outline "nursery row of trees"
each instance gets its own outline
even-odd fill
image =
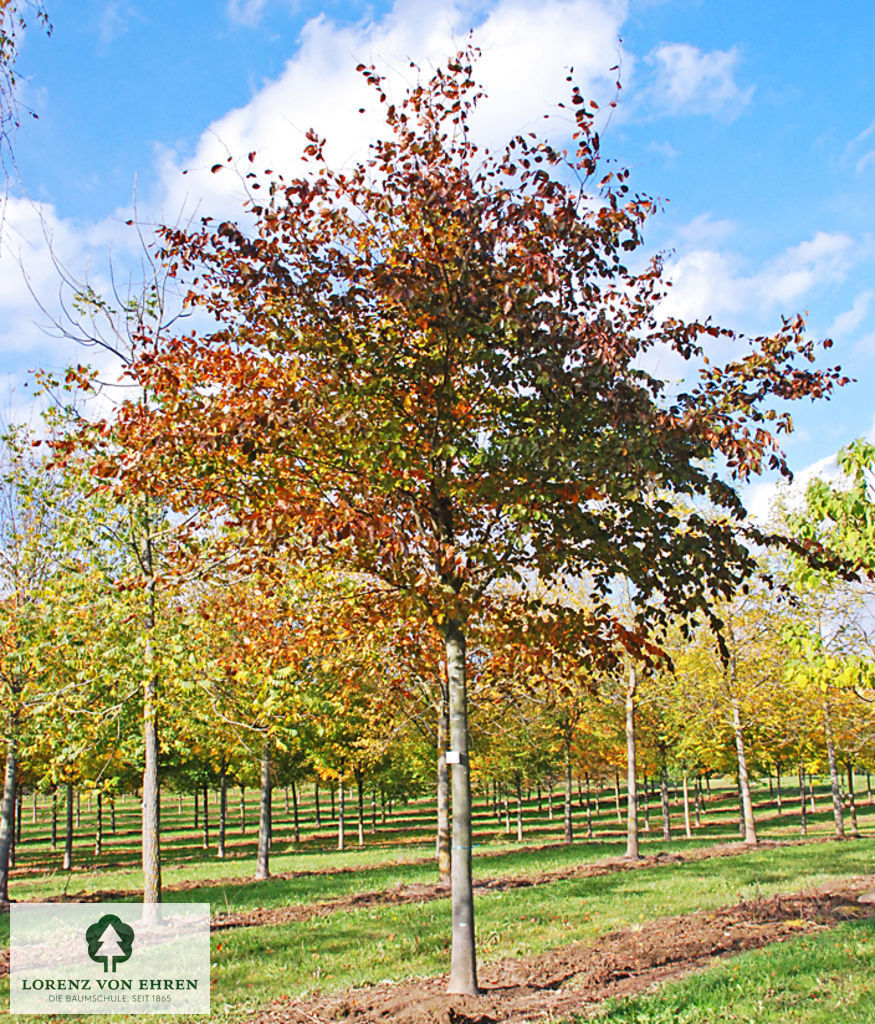
[[[662,316],[662,260],[637,256],[653,201],[630,192],[627,172],[602,166],[597,108],[569,84],[571,152],[520,134],[496,155],[479,151],[468,126],[478,95],[469,51],[394,102],[374,68],[360,68],[385,110],[386,134],[362,164],[340,173],[325,163],[322,139],[309,133],[301,178],[257,171],[253,153],[237,169],[248,196],[239,220],[162,230],[152,281],[137,295],[115,300],[76,286],[73,334],[113,357],[122,377],[78,367],[46,387],[58,402],[44,463],[30,457],[24,435],[11,437],[5,515],[2,665],[7,757],[0,848],[3,893],[19,766],[51,785],[75,771],[101,785],[142,764],[144,901],[160,899],[159,772],[163,759],[187,750],[227,774],[258,762],[263,784],[261,836],[269,836],[271,774],[282,760],[327,779],[351,778],[405,758],[418,729],[436,752],[440,871],[451,875],[453,915],[450,991],[476,992],[471,864],[471,773],[534,780],[560,767],[569,791],[574,771],[625,762],[631,808],[639,775],[726,767],[733,751],[749,842],[756,838],[748,783],[753,761],[809,766],[825,753],[836,788],[840,763],[870,757],[865,697],[870,693],[864,593],[838,581],[873,569],[868,447],[849,452],[852,490],[814,492],[806,512],[780,531],[750,524],[738,493],[743,482],[766,469],[789,473],[776,437],[790,428],[789,401],[827,397],[845,381],[837,367],[821,368],[801,318],[787,318],[771,336],[746,339],[713,324]],[[677,386],[647,367],[668,362]],[[634,857],[636,813],[629,813],[629,854]],[[267,872],[267,839],[259,848],[259,870]]]

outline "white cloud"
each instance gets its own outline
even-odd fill
[[[853,334],[868,314],[875,294],[872,290],[867,289],[857,295],[854,300],[850,309],[839,314],[834,320],[827,333],[832,337],[839,338]]]
[[[667,267],[673,286],[662,308],[663,313],[691,319],[710,315],[771,314],[775,311],[795,312],[795,306],[819,288],[841,281],[855,259],[855,245],[850,237],[841,233],[817,232],[811,239],[788,248],[758,271],[746,274],[741,258],[733,252],[710,248],[696,248],[683,252]]]
[[[312,127],[328,140],[326,156],[339,167],[365,157],[368,145],[382,126],[374,96],[354,69],[357,62],[374,63],[386,76],[389,94],[398,98],[417,76],[409,62],[416,61],[424,77],[466,43],[470,26],[476,22],[473,42],[483,50],[475,76],[489,95],[473,119],[477,139],[487,146],[500,145],[520,130],[549,127],[541,117],[570,95],[565,76],[572,65],[575,79],[586,96],[602,100],[612,97],[614,73],[609,70],[620,54],[618,38],[626,12],[625,0],[549,0],[536,8],[517,0],[501,0],[484,16],[477,0],[462,0],[440,5],[425,5],[412,0],[400,0],[381,18],[340,27],[321,13],[303,27],[297,52],[277,79],[266,84],[245,107],[232,111],[209,126],[188,159],[164,154],[162,211],[170,219],[200,200],[202,211],[218,216],[238,212],[241,186],[231,173],[209,174],[212,165],[257,151],[256,168],[293,173],[299,170],[305,131]],[[633,66],[632,57],[623,55],[624,68]],[[568,118],[555,126],[567,131]]]
[[[752,100],[753,87],[741,88],[734,79],[739,57],[738,49],[704,52],[687,43],[664,43],[652,50],[645,60],[654,68],[655,77],[648,91],[647,101],[658,113],[679,114],[705,114],[735,117]]]
[[[229,19],[238,24],[253,26],[258,23],[269,0],[228,0],[226,7],[226,12]]]

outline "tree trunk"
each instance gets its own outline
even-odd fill
[[[377,806],[376,787],[372,785],[371,796],[371,835],[376,834],[377,830]]]
[[[288,816],[290,812],[289,785],[285,785],[284,788],[285,814]]]
[[[868,802],[871,806],[873,803],[873,794],[871,782],[871,774],[868,769],[866,773]]]
[[[110,809],[111,831],[112,835],[116,835],[116,810],[115,801],[114,797],[110,797]]]
[[[860,837],[857,815],[854,785],[854,769],[852,761],[846,760],[847,793],[848,807],[850,818],[851,830],[851,834],[855,839]]]
[[[643,782],[640,801],[643,814],[643,831],[648,834],[651,830],[650,813],[650,784],[648,774],[643,774]]]
[[[338,839],[337,844],[338,851],[343,851],[345,843],[345,796],[342,770],[339,779],[339,799],[338,803],[339,811],[337,818],[338,827],[337,832]],[[333,816],[335,812],[334,801],[334,796],[335,790],[332,784],[332,812]]]
[[[193,819],[193,828],[196,833],[200,825],[199,805],[199,788],[195,783],[194,794]]]
[[[523,818],[522,803],[521,780],[521,775],[519,769],[515,773],[516,798],[517,808],[517,842],[522,842],[523,838]]]
[[[157,917],[156,907],[161,901],[161,877],[159,831],[159,804],[157,711],[156,707],[158,691],[157,677],[149,671],[144,688],[144,702],[143,723],[145,758],[142,795],[142,863],[144,875],[143,903],[149,910],[146,915],[150,920]],[[147,665],[151,660],[151,636],[147,636]]]
[[[299,810],[298,791],[294,778],[291,782],[292,808],[293,812],[293,831],[294,841],[296,844],[300,843],[300,829]]]
[[[219,828],[218,835],[217,856],[220,860],[225,858],[226,850],[227,800],[227,773],[223,767],[220,774],[219,801]]]
[[[563,738],[564,746],[565,797],[564,802],[564,840],[566,844],[571,844],[573,840],[572,797],[572,774],[571,751],[572,735],[570,727],[566,727]]]
[[[547,796],[548,802],[548,820],[554,820],[553,797],[553,779],[551,778],[548,784]]]
[[[835,749],[831,717],[831,709],[827,698],[824,702],[824,723],[833,806],[835,830],[835,835],[840,838],[845,838],[845,831],[836,754]]]
[[[241,834],[245,834],[246,828],[246,818],[245,795],[245,787],[240,784],[239,814],[240,812],[240,830]]]
[[[775,768],[776,784],[776,798],[778,814],[783,814],[781,784],[781,761],[777,759]]]
[[[451,994],[478,994],[476,967],[471,847],[472,830],[466,682],[466,645],[461,623],[451,618],[444,627],[449,704],[450,746],[459,759],[451,768],[452,803],[451,899],[452,909],[452,948],[448,990]]]
[[[74,793],[72,781],[67,780],[66,785],[65,845],[64,849],[63,870],[68,871],[72,871],[72,857],[74,825]]]
[[[695,785],[695,824],[696,828],[701,827],[702,797],[701,779],[699,774],[697,773]]]
[[[37,825],[37,791],[35,787],[32,796],[32,824]]]
[[[690,807],[688,783],[688,775],[686,770],[683,771],[683,801],[685,828],[685,833],[687,838],[692,838]]]
[[[364,809],[363,786],[363,775],[361,771],[357,769],[355,775],[357,790],[358,820],[358,846],[364,846]]]
[[[510,835],[511,830],[509,804],[509,796],[506,790],[503,799],[503,806],[505,821],[505,834]]]
[[[102,852],[103,826],[103,804],[102,793],[98,791],[96,801],[97,806],[96,815],[95,838],[95,856],[99,856]]]
[[[627,754],[627,837],[625,857],[630,860],[640,859],[638,825],[636,761],[635,708],[635,699],[637,687],[637,677],[635,667],[630,665],[625,702],[625,730]]]
[[[622,824],[622,817],[620,797],[620,776],[619,769],[615,767],[614,774],[614,786],[615,806],[618,824]]]
[[[810,811],[812,814],[816,813],[815,796],[813,786],[813,779],[810,770],[808,773],[808,780],[810,807]]]
[[[209,849],[209,822],[208,799],[208,784],[204,781],[203,788],[203,849]]]
[[[10,869],[14,868],[16,864],[16,849],[17,845],[20,840],[20,800],[18,796],[18,785],[16,785],[16,797],[13,802],[13,812],[11,832],[11,839],[9,849],[9,865]]]
[[[589,773],[585,773],[585,793],[587,837],[590,841],[593,837],[592,814],[591,801],[590,778]]]
[[[10,723],[9,734],[6,741],[7,745],[2,806],[0,810],[0,907],[9,903],[8,887],[10,864],[10,852],[13,837],[17,772],[16,719],[14,715],[10,715]]]
[[[261,766],[261,777],[259,811],[259,827],[255,879],[262,880],[270,877],[269,860],[272,810],[271,743],[269,738],[265,738],[262,751]]]
[[[803,836],[807,834],[806,806],[805,777],[804,767],[800,761],[799,768],[800,816],[800,831]]]
[[[57,827],[58,823],[57,800],[57,786],[53,786],[52,791],[51,820],[51,847],[52,851],[57,851]]]
[[[671,837],[671,827],[666,752],[666,744],[660,741],[659,748],[661,763],[661,795],[662,817],[662,835],[664,841],[670,841]]]
[[[21,787],[17,782],[16,787],[16,800],[15,823],[15,842],[20,844],[22,832],[23,808],[23,796]]]
[[[442,694],[438,713],[437,734],[437,818],[436,855],[438,866],[439,885],[449,886],[451,882],[451,843],[450,830],[449,773],[446,757],[446,752],[449,739],[449,714],[446,697]]]
[[[747,767],[743,732],[740,711],[740,705],[738,699],[733,694],[731,702],[738,768],[738,774],[744,824],[744,843],[755,846],[758,842],[754,818],[749,778]],[[731,681],[734,689],[735,665],[734,655],[730,662]]]

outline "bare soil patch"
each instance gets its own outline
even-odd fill
[[[506,1024],[562,1019],[574,1013],[587,1013],[610,996],[629,996],[706,965],[718,958],[832,926],[844,920],[875,915],[873,906],[857,901],[860,893],[872,888],[875,876],[844,879],[806,893],[787,894],[744,902],[716,910],[659,920],[606,935],[596,945],[579,943],[522,959],[501,961],[481,969],[481,995],[474,997],[445,995],[446,976],[350,990],[334,995],[282,1001],[249,1016],[246,1024],[327,1024],[331,1022],[413,1024]]]

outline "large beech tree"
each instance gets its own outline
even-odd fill
[[[479,96],[467,51],[394,103],[375,69],[360,68],[384,107],[387,132],[364,162],[339,172],[327,165],[320,137],[308,134],[306,174],[290,180],[269,172],[247,171],[253,195],[239,223],[204,221],[197,231],[165,230],[165,265],[188,286],[188,304],[214,317],[217,326],[144,342],[134,372],[154,401],[123,406],[116,425],[129,455],[117,468],[131,488],[166,481],[177,503],[229,512],[250,524],[256,540],[290,542],[407,593],[443,637],[448,684],[453,807],[451,992],[476,992],[466,680],[466,623],[494,582],[534,573],[586,572],[606,604],[613,581],[622,576],[647,597],[659,594],[665,611],[707,612],[714,594],[729,593],[754,567],[740,530],[744,512],[733,483],[764,467],[787,468],[770,430],[790,424],[768,401],[827,395],[840,375],[804,365],[816,355],[799,319],[785,320],[773,336],[744,340],[712,325],[659,318],[656,307],[664,292],[659,258],[636,273],[625,262],[639,249],[652,200],[630,193],[626,171],[601,172],[595,105],[570,88],[573,144],[568,154],[531,135],[518,135],[496,156],[477,149],[468,122]],[[653,350],[690,362],[694,382],[678,393],[644,368]],[[737,356],[718,364],[702,359],[705,340],[736,341]],[[678,512],[671,496],[707,499],[720,515]]]

